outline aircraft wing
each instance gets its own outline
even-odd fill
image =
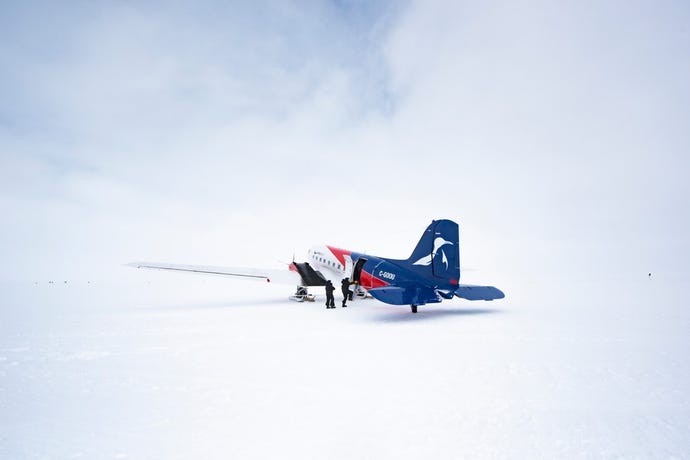
[[[497,299],[501,299],[505,297],[505,294],[497,288],[492,286],[486,286],[468,285],[460,284],[455,292],[455,296],[472,301],[477,300],[485,300],[489,301]]]
[[[172,264],[153,262],[133,262],[126,265],[138,268],[151,269],[182,272],[233,277],[240,279],[245,279],[296,285],[301,285],[301,278],[299,274],[288,269],[265,269],[255,268],[233,267],[204,266]]]

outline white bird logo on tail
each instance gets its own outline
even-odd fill
[[[444,239],[440,237],[436,237],[434,241],[433,250],[430,254],[421,258],[417,261],[412,264],[415,265],[420,265],[427,266],[431,264],[434,256],[442,246],[449,244],[452,245],[453,243]],[[442,260],[445,265],[448,270],[448,261],[445,253],[441,250],[442,256]]]

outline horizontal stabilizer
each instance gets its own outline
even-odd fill
[[[490,286],[460,285],[455,292],[455,296],[472,301],[477,300],[485,300],[489,301],[497,299],[501,299],[505,297],[505,294],[496,287]]]
[[[301,281],[300,275],[285,268],[286,269],[268,269],[237,267],[202,266],[192,265],[188,265],[172,264],[153,262],[133,262],[126,265],[133,267],[140,268],[162,270],[212,275],[216,275],[271,282],[299,285]]]

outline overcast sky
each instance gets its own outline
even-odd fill
[[[303,254],[311,244],[327,243],[393,257],[407,257],[431,218],[449,218],[460,222],[463,264],[480,268],[485,274],[592,270],[646,274],[685,271],[690,248],[690,6],[683,1],[626,2],[282,1],[242,2],[1,2],[0,16],[0,278],[22,280],[107,278],[121,275],[123,263],[140,260],[206,264],[267,266]]]

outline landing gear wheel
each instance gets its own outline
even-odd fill
[[[417,313],[417,305],[411,305],[411,309],[412,313]]]

